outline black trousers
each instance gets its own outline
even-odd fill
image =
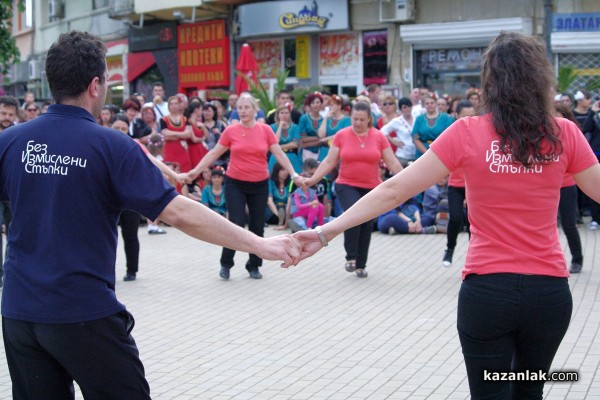
[[[356,260],[356,268],[361,269],[366,268],[372,232],[372,228],[374,220],[371,220],[349,229],[344,232],[344,245],[347,260]],[[348,209],[361,198],[371,191],[371,189],[365,189],[343,184],[336,183],[336,191],[337,197],[344,211]]]
[[[469,229],[469,224],[468,219],[465,215],[464,201],[466,196],[464,187],[458,187],[448,186],[448,195],[449,219],[447,229],[447,249],[454,249],[456,246],[458,234],[459,234],[463,226],[467,225],[467,229]]]
[[[564,187],[560,190],[559,214],[561,225],[567,239],[572,258],[572,263],[576,263],[583,264],[583,258],[581,240],[576,224],[577,216],[578,193],[576,184],[572,186]]]
[[[120,219],[121,231],[123,239],[126,258],[126,262],[127,274],[131,274],[135,275],[138,271],[139,267],[139,260],[140,246],[138,236],[138,230],[140,223],[140,215],[136,212],[129,210],[124,210],[121,212]]]
[[[466,366],[470,390],[472,399],[493,399],[498,400],[521,399],[542,399],[544,381],[497,382],[484,380],[485,372],[526,372],[549,371],[552,361],[568,327],[572,311],[572,299],[567,279],[547,276],[502,273],[498,274],[480,275],[470,274],[463,282],[459,293],[457,323],[458,331]]]
[[[114,315],[97,320],[67,324],[47,324],[27,322],[5,318],[2,319],[4,344],[12,385],[12,395],[14,400],[74,400],[74,390],[73,381],[77,382],[86,400],[124,399],[150,399],[150,390],[136,344],[130,333],[134,325],[134,319],[129,312],[123,311]]]
[[[239,226],[244,227],[247,219],[248,221],[248,229],[258,236],[264,237],[265,214],[265,210],[267,206],[268,194],[268,180],[257,182],[250,182],[238,180],[227,177],[225,179],[224,190],[228,213],[228,217],[231,222]],[[234,262],[235,250],[223,247],[220,262],[221,266],[229,268],[234,267]],[[246,266],[247,271],[257,270],[262,264],[262,259],[254,254],[250,254]],[[246,218],[246,205],[248,209],[248,218]]]

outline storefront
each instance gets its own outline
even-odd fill
[[[354,95],[363,83],[363,65],[361,33],[349,31],[348,1],[275,1],[242,5],[237,8],[235,20],[239,30],[236,38],[238,46],[245,42],[249,43],[259,66],[259,77],[272,93],[276,77],[284,70],[290,71],[286,83],[290,85],[300,84],[306,86],[328,86],[332,92]]]
[[[400,37],[404,44],[410,45],[410,61],[405,63],[405,76],[412,80],[412,87],[427,86],[430,90],[439,94],[447,94],[453,97],[463,97],[469,88],[480,86],[479,76],[483,60],[482,56],[490,41],[502,31],[512,31],[527,34],[532,34],[532,23],[530,18],[507,18],[501,19],[426,24],[404,25],[400,26]]]
[[[578,90],[586,88],[589,81],[598,78],[600,74],[600,13],[579,13],[575,14],[554,14],[551,36],[551,46],[555,59],[556,70],[560,72],[562,68],[569,68],[578,76],[569,87],[568,91],[573,94]]]
[[[176,22],[168,22],[137,28],[130,28],[128,37],[129,53],[127,59],[127,79],[130,86],[125,88],[125,98],[131,93],[142,93],[146,99],[150,100],[152,89],[152,83],[159,81],[164,83],[166,95],[172,95],[178,92],[177,27]]]
[[[107,84],[109,88],[107,95],[106,102],[108,104],[121,104],[125,95],[126,84],[125,84],[128,47],[128,43],[127,39],[118,40],[118,41],[109,42],[105,43],[107,50],[106,59],[108,74]]]

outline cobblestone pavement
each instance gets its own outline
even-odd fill
[[[121,282],[125,269],[121,242],[117,264],[117,295],[137,319],[133,334],[138,344],[154,399],[468,399],[468,385],[456,328],[456,304],[467,241],[466,233],[460,235],[453,266],[446,268],[441,266],[446,235],[415,235],[391,236],[374,233],[371,245],[367,279],[359,279],[344,270],[343,239],[338,238],[316,256],[293,269],[283,270],[274,262],[266,262],[262,269],[264,280],[251,280],[243,267],[247,255],[238,253],[230,282],[218,278],[220,248],[196,241],[169,227],[167,235],[150,236],[141,228],[141,269],[136,282]],[[580,227],[586,257],[583,271],[569,280],[575,301],[572,322],[553,364],[553,370],[578,370],[579,382],[546,384],[546,399],[600,399],[600,271],[598,265],[600,231],[592,232]],[[10,380],[2,347],[0,351],[0,399],[10,399]],[[266,236],[277,234],[271,229],[267,229]]]

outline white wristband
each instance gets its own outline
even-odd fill
[[[299,177],[299,174],[296,172],[294,172],[291,177],[292,180],[294,180]]]
[[[327,247],[328,246],[328,242],[323,233],[321,226],[318,226],[314,229],[318,236],[319,240],[320,240],[323,247]]]

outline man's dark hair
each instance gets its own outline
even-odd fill
[[[98,77],[101,84],[105,82],[106,60],[105,62],[106,47],[100,38],[86,32],[73,31],[61,34],[56,42],[52,44],[47,54],[45,67],[50,90],[56,102],[60,103],[66,98],[79,96],[83,93],[94,78]]]
[[[10,107],[11,106],[15,107],[15,110],[18,110],[19,106],[19,102],[18,101],[15,97],[7,95],[3,96],[0,96],[0,105],[8,106]]]
[[[152,90],[153,88],[158,86],[163,88],[163,89],[165,88],[163,83],[161,82],[157,82],[159,81],[155,82],[152,85]]]
[[[367,87],[367,91],[370,93],[372,93],[375,92],[378,88],[382,87],[378,84],[374,83],[375,84],[371,84]]]
[[[276,94],[276,98],[279,98],[282,94],[286,94],[290,95],[291,98],[291,94],[287,89],[286,91],[285,89],[280,91]]]
[[[459,115],[464,108],[472,108],[474,107],[471,101],[467,100],[461,100],[456,106],[456,115]]]
[[[403,97],[398,100],[398,107],[400,108],[403,106],[413,107],[413,103],[412,102],[409,98],[405,97]]]

